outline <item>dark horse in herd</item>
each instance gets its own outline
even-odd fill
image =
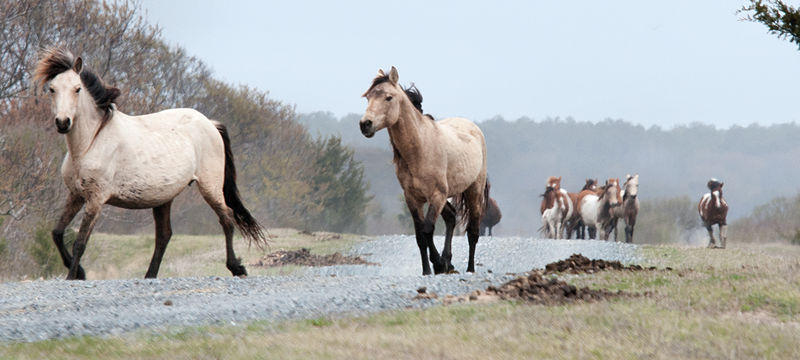
[[[710,248],[725,248],[727,237],[727,224],[726,219],[728,210],[728,206],[722,194],[722,189],[725,183],[713,178],[706,183],[710,192],[703,195],[699,201],[698,206],[698,212],[702,221],[708,232],[710,240],[708,246]],[[713,225],[718,225],[720,241],[719,245],[716,244],[716,240],[713,233]]]

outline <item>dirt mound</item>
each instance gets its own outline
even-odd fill
[[[646,270],[641,265],[634,265],[626,266],[617,261],[610,261],[594,259],[589,259],[580,254],[574,254],[567,259],[545,265],[544,275],[556,273],[569,273],[573,274],[588,273],[593,273],[605,270],[616,270],[639,271]],[[646,269],[649,270],[656,270],[655,266]],[[672,270],[668,268],[667,270]]]
[[[477,291],[465,296],[450,296],[444,299],[445,304],[457,302],[489,302],[499,300],[520,300],[536,304],[555,305],[580,301],[597,301],[617,297],[625,297],[645,296],[649,294],[627,293],[620,291],[614,292],[604,289],[578,288],[554,277],[546,277],[555,273],[570,273],[574,274],[587,273],[594,273],[605,270],[620,270],[631,271],[656,270],[655,266],[646,269],[639,265],[624,266],[618,261],[592,260],[578,254],[574,254],[567,259],[548,264],[544,270],[533,270],[526,276],[522,276],[507,282],[498,287],[492,286],[488,287],[486,291]]]
[[[489,286],[486,291],[477,291],[466,296],[445,298],[445,303],[474,301],[485,302],[493,299],[506,300],[520,300],[534,304],[555,305],[580,301],[597,301],[609,298],[632,295],[620,291],[614,292],[603,289],[596,290],[587,288],[578,288],[563,281],[555,278],[546,278],[541,270],[535,270],[528,274],[509,281],[498,287]]]
[[[345,256],[338,252],[327,255],[320,255],[312,254],[308,248],[301,248],[303,249],[290,251],[284,250],[279,250],[266,255],[260,259],[253,265],[267,267],[274,267],[288,265],[313,266],[353,265],[376,265],[378,264],[369,262],[358,256]]]

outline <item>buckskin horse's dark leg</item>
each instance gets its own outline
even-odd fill
[[[171,201],[158,207],[153,208],[153,214],[155,222],[155,246],[153,256],[147,272],[144,278],[156,278],[158,273],[161,261],[164,253],[172,234],[170,218]]]
[[[433,235],[434,234],[436,217],[441,213],[432,203],[429,203],[428,211],[423,223],[423,233],[428,245],[430,260],[433,265],[434,274],[444,273],[447,269],[442,260],[435,246]],[[444,203],[447,203],[446,198]]]
[[[442,261],[445,266],[445,272],[456,270],[452,264],[452,252],[451,247],[453,234],[456,223],[456,209],[450,202],[446,202],[441,214],[446,226],[445,239],[444,247],[441,256]]]
[[[428,257],[428,244],[427,239],[423,232],[423,222],[417,210],[415,209],[409,208],[414,223],[415,233],[416,238],[418,246],[420,253],[423,271],[423,275],[431,275],[431,270],[430,265]]]
[[[64,231],[69,224],[84,205],[85,201],[82,197],[69,193],[63,210],[58,222],[52,232],[52,238],[59,252],[65,267],[70,268],[72,263],[72,257],[67,250],[63,239]],[[78,279],[85,279],[85,273],[82,267],[78,266]]]

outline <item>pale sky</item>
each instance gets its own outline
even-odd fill
[[[424,96],[423,108],[437,117],[461,116],[480,121],[499,115],[510,121],[526,115],[536,120],[557,117],[594,122],[610,118],[663,127],[700,122],[724,128],[735,125],[799,122],[798,85],[800,81],[800,52],[795,45],[768,33],[764,25],[741,21],[736,12],[747,0],[683,0],[661,1],[624,0],[528,1],[253,1],[143,0],[147,21],[160,26],[167,43],[181,46],[211,67],[216,77],[234,84],[245,84],[269,92],[270,97],[295,106],[298,112],[329,111],[339,116],[363,112],[367,102],[361,97],[379,68],[398,67],[401,85],[416,84]]]

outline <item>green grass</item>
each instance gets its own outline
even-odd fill
[[[254,322],[237,326],[215,326],[178,328],[157,332],[147,331],[107,338],[89,337],[28,343],[0,344],[0,357],[27,359],[52,358],[76,359],[91,358],[176,359],[258,358],[402,359],[435,358],[464,358],[469,359],[510,358],[625,359],[629,358],[680,359],[716,359],[741,358],[800,359],[800,257],[800,248],[786,245],[752,246],[717,250],[662,246],[645,247],[643,266],[672,267],[673,271],[609,272],[567,277],[575,285],[646,293],[650,296],[619,298],[603,302],[553,306],[532,305],[516,302],[441,306],[423,310],[395,311],[355,318],[321,318],[284,322]]]

